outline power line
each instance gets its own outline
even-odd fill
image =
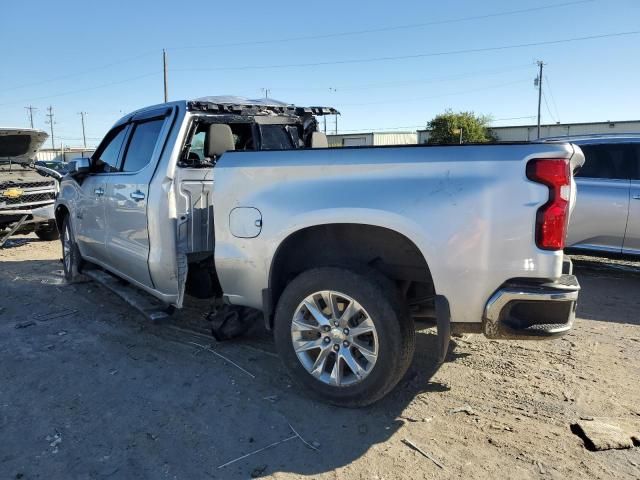
[[[550,95],[551,99],[558,121],[561,121],[558,109],[554,97],[548,77],[545,74],[545,84],[548,91]]]
[[[436,52],[430,52],[417,54],[366,58],[362,59],[354,59],[331,61],[285,64],[263,65],[250,65],[230,67],[210,67],[188,68],[177,69],[173,71],[215,71],[248,70],[295,68],[335,65],[354,64],[371,63],[387,61],[402,60],[463,54],[505,50],[568,43],[589,40],[627,36],[640,34],[640,30],[634,31],[622,32],[561,39],[545,41],[477,48]]]
[[[156,53],[155,49],[153,52],[150,51],[131,57],[95,67],[85,68],[78,70],[75,67],[73,73],[63,75],[36,82],[24,84],[6,88],[3,87],[3,92],[47,84],[60,80],[71,78],[77,78],[80,74],[89,73],[109,68],[113,66],[134,61],[146,56]]]
[[[545,10],[593,2],[595,0],[578,0],[562,3],[494,13],[425,22],[359,30],[292,37],[266,40],[212,44],[185,46],[171,47],[172,50],[204,49],[213,48],[226,48],[230,47],[264,45],[277,43],[294,42],[308,40],[318,40],[332,38],[402,30],[422,28],[429,26],[440,25],[484,19],[499,17]]]
[[[28,101],[47,99],[52,98],[69,95],[102,88],[114,85],[125,83],[158,74],[158,72],[153,72],[141,75],[99,85],[85,88],[68,91],[55,94],[38,97],[3,103],[0,103],[0,106],[11,105]]]
[[[398,81],[382,82],[359,85],[355,84],[332,87],[313,87],[309,88],[299,87],[277,87],[272,90],[279,91],[298,91],[302,92],[319,91],[326,91],[331,90],[333,93],[342,91],[376,89],[391,88],[404,85],[434,83],[471,77],[475,78],[482,75],[487,75],[487,76],[514,71],[528,69],[532,66],[528,63],[517,66],[502,69],[482,70],[478,71],[432,78],[426,79],[421,79]]]
[[[547,111],[552,121],[556,124],[557,120],[549,107],[546,96],[543,89],[542,93],[542,97]]]
[[[520,80],[483,87],[476,88],[467,90],[448,93],[423,97],[404,99],[389,100],[372,102],[352,103],[344,103],[340,106],[363,106],[372,105],[393,104],[397,104],[410,102],[414,102],[439,98],[450,96],[460,95],[479,91],[483,91],[528,82],[531,80],[527,79],[525,80]]]

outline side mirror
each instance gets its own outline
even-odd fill
[[[69,162],[68,169],[68,173],[71,175],[80,174],[84,174],[89,173],[91,165],[91,160],[88,158],[78,158]]]

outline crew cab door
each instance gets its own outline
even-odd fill
[[[629,212],[623,248],[623,253],[638,255],[640,254],[640,143],[631,145],[632,169],[631,176]]]
[[[625,144],[610,143],[579,145],[585,156],[585,163],[576,175],[577,194],[576,206],[571,216],[566,246],[615,253],[621,253],[625,235],[629,205],[630,180],[629,167],[629,146]]]
[[[128,125],[121,125],[111,130],[105,137],[91,158],[91,171],[82,182],[79,188],[79,196],[76,206],[75,219],[72,219],[72,225],[75,224],[75,237],[83,257],[101,263],[107,262],[106,239],[105,197],[107,178],[110,173],[117,170],[122,150],[128,131]]]
[[[164,129],[169,109],[163,109],[159,111],[145,112],[143,116],[134,117],[129,126],[130,131],[124,147],[118,172],[108,176],[106,184],[105,203],[105,210],[107,225],[106,241],[109,263],[113,270],[128,279],[148,287],[153,287],[148,265],[149,249],[149,236],[147,215],[149,184],[153,176],[162,145],[159,138],[164,138]]]

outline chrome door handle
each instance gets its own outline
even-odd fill
[[[131,198],[136,201],[140,201],[145,199],[145,194],[142,192],[138,190],[139,191],[132,192],[130,195]]]
[[[640,200],[640,195],[633,195],[633,196],[632,198],[636,200]]]
[[[103,196],[104,194],[104,189],[100,187],[100,188],[93,189],[96,196]]]

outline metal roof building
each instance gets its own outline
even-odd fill
[[[366,133],[332,134],[327,134],[329,146],[333,147],[368,146],[399,145],[416,144],[418,139],[418,132],[370,132]]]
[[[640,133],[640,120],[632,120],[630,121],[617,121],[553,124],[541,125],[540,138],[570,135],[603,134]],[[500,142],[527,141],[532,141],[537,139],[537,125],[524,125],[522,126],[504,126],[492,127],[491,130]],[[430,132],[427,130],[418,130],[418,143],[427,143],[428,141]]]

